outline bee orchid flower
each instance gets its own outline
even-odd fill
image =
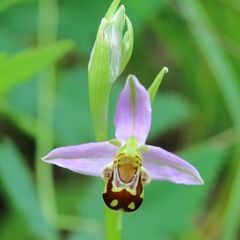
[[[114,123],[115,123],[115,133],[116,139],[102,142],[95,142],[71,146],[67,146],[54,149],[43,158],[43,161],[63,167],[78,173],[94,176],[101,176],[105,183],[103,194],[103,200],[108,207],[114,210],[121,210],[127,212],[132,212],[138,209],[142,203],[144,192],[144,186],[152,180],[164,180],[179,184],[194,185],[202,185],[203,181],[197,170],[190,164],[186,161],[175,155],[159,147],[148,145],[145,144],[147,136],[149,132],[151,123],[151,108],[150,97],[147,90],[142,86],[135,76],[130,75],[127,80],[124,88],[120,94],[117,104]]]

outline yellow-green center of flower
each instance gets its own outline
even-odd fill
[[[130,137],[122,147],[120,147],[119,151],[118,151],[114,160],[114,165],[117,166],[118,172],[119,177],[122,182],[126,183],[130,183],[133,179],[138,170],[142,165],[142,159],[141,154],[138,148],[138,143],[135,137]]]

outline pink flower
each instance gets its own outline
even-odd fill
[[[46,162],[60,166],[82,174],[94,176],[102,176],[105,182],[103,197],[105,204],[110,208],[114,210],[122,210],[128,212],[132,212],[139,208],[143,200],[144,190],[144,186],[152,180],[167,180],[178,184],[195,185],[202,185],[203,181],[197,170],[190,164],[186,161],[175,155],[159,147],[149,145],[145,145],[146,140],[151,124],[151,107],[150,98],[148,92],[139,82],[135,76],[130,75],[127,80],[124,88],[120,94],[117,104],[115,116],[115,131],[116,139],[102,142],[96,142],[57,148],[53,150],[42,159]]]

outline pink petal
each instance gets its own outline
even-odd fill
[[[145,143],[147,136],[149,132],[151,121],[151,108],[150,99],[149,95],[147,91],[140,83],[136,77],[132,75],[129,75],[124,88],[120,94],[117,104],[115,116],[115,126],[116,130],[115,134],[117,138],[125,141],[129,136],[135,136],[140,143]]]
[[[115,155],[118,149],[117,147],[113,145],[106,141],[107,142],[100,142],[83,144],[79,145],[71,146],[60,147],[53,150],[45,156],[42,160],[48,163],[54,164],[61,167],[66,168],[75,172],[88,175],[95,176],[100,176],[104,166],[108,164],[113,161]]]
[[[176,183],[180,184],[193,185],[200,185],[204,183],[198,171],[189,163],[177,156],[159,147],[147,146],[149,148],[149,152],[142,152],[143,160],[143,165],[148,171],[152,179],[159,180],[167,180]]]

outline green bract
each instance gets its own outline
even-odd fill
[[[159,88],[165,73],[168,73],[168,69],[167,67],[163,67],[156,77],[155,78],[152,83],[148,90],[148,92],[150,96],[151,103],[152,103],[155,97],[158,90],[158,88]]]
[[[112,83],[114,82],[123,71],[131,56],[133,47],[133,31],[131,22],[126,15],[124,6],[122,5],[117,9],[120,1],[117,0],[112,3],[105,16],[101,21],[93,48],[91,54],[88,67],[89,91],[90,103],[97,139],[102,141],[107,135],[107,126],[108,104],[110,91]],[[124,34],[124,31],[125,26],[127,30]]]

